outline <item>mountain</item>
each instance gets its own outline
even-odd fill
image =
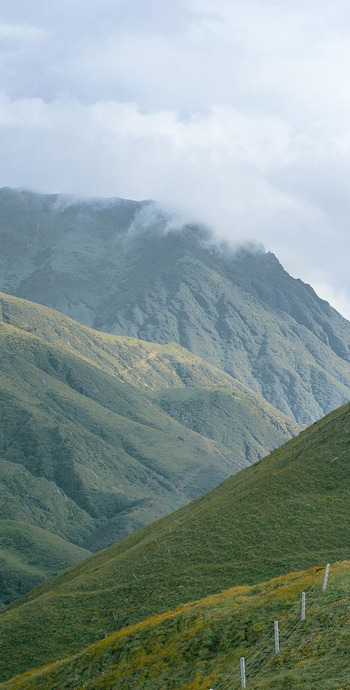
[[[116,688],[120,690],[143,689],[205,690],[224,687],[240,688],[240,656],[245,655],[247,687],[254,689],[298,688],[303,687],[327,690],[348,689],[349,675],[347,638],[349,626],[345,603],[349,603],[350,589],[350,562],[332,565],[326,592],[321,591],[324,569],[316,568],[303,572],[294,573],[251,587],[236,587],[198,601],[182,604],[175,609],[123,629],[70,657],[0,685],[3,690],[18,690],[26,688],[49,688],[55,690],[83,687],[87,690]],[[273,623],[276,619],[280,621],[280,654],[275,656]],[[306,621],[300,622],[300,603],[302,591],[306,592]]]
[[[275,448],[281,445],[281,434],[285,432],[295,436],[302,428],[296,429],[288,419],[272,413],[273,408],[261,398],[238,383],[235,387],[226,388],[210,387],[204,389],[196,388],[175,388],[149,393],[148,397],[166,412],[185,426],[200,434],[206,435],[229,448],[234,457],[245,457],[251,462],[255,462],[266,454],[266,447]]]
[[[301,427],[267,403],[263,398],[236,380],[174,343],[163,345],[141,341],[134,338],[109,336],[85,327],[58,313],[35,304],[0,293],[0,322],[16,327],[25,333],[31,333],[48,343],[58,345],[72,354],[77,355],[121,381],[139,388],[147,397],[186,427],[226,446],[226,451],[239,467],[255,461],[300,431]]]
[[[188,430],[146,399],[135,389],[59,346],[48,345],[36,336],[3,323],[1,330],[1,456],[20,477],[24,467],[30,475],[27,479],[27,496],[19,498],[20,507],[11,499],[9,508],[4,505],[7,518],[9,509],[15,520],[27,506],[28,517],[40,514],[43,528],[55,531],[65,538],[82,544],[96,526],[104,526],[105,536],[99,535],[101,546],[105,539],[113,541],[139,524],[143,524],[202,493],[219,480],[235,471],[248,461],[236,461],[229,451]],[[53,491],[58,495],[47,514],[44,504],[50,501]],[[9,492],[17,493],[17,486],[6,480]],[[43,479],[52,484],[46,492]],[[42,490],[38,492],[38,479]],[[8,480],[8,464],[5,469]]]
[[[69,542],[71,560],[61,561],[63,567],[88,554],[75,544],[94,551],[109,545],[155,519],[186,503],[299,432],[298,426],[240,383],[175,344],[164,346],[96,332],[49,308],[5,295],[0,295],[0,459],[0,520],[20,521],[34,527],[46,530],[48,546],[56,535]],[[155,392],[162,396],[171,385],[178,396],[181,389],[209,397],[201,418],[201,432],[191,420],[178,423],[175,412],[168,414],[150,399]],[[57,566],[30,571],[22,562],[19,553],[18,568],[12,588],[7,584],[15,572],[16,558],[6,565],[3,586],[0,581],[0,602],[7,603],[57,570]],[[217,422],[217,396],[232,399],[220,426]],[[226,425],[230,430],[226,440],[232,447],[226,447],[221,437]],[[17,554],[19,542],[17,538],[9,547]],[[17,534],[14,523],[9,535]],[[24,559],[28,548],[24,542]]]
[[[14,520],[0,520],[0,605],[5,606],[55,573],[87,557],[91,553],[47,531],[29,524],[18,522]]]
[[[348,400],[350,392],[350,324],[324,301],[319,299],[311,287],[287,274],[273,254],[258,249],[233,251],[226,247],[217,247],[208,233],[201,227],[187,226],[178,231],[153,203],[115,199],[78,201],[57,195],[42,195],[4,188],[0,192],[0,287],[3,291],[50,306],[95,329],[164,344],[172,340],[239,380],[287,415],[300,423],[309,423]]]
[[[217,594],[233,586],[251,585],[297,570],[319,566],[348,557],[350,540],[348,513],[350,502],[350,473],[349,455],[350,405],[346,404],[319,421],[259,462],[242,470],[205,495],[111,547],[92,556],[50,579],[0,613],[0,630],[4,651],[1,673],[4,680],[18,673],[79,653],[85,647],[123,628],[176,608],[181,604]]]

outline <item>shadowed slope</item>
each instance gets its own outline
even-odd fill
[[[0,517],[24,521],[50,531],[92,550],[103,548],[206,491],[223,479],[263,455],[298,431],[298,426],[240,383],[174,344],[163,346],[95,332],[52,310],[12,297],[0,294],[0,411],[2,423],[0,429]],[[209,404],[202,426],[202,435],[189,430],[143,396],[145,389],[176,386],[201,385],[228,386],[237,403],[226,417],[226,424],[237,429],[236,440],[230,449],[212,435],[208,438],[204,429],[215,427]],[[18,592],[24,592],[24,582],[18,585]],[[134,382],[142,392],[124,382]]]
[[[20,596],[52,575],[74,563],[87,557],[90,552],[62,539],[58,536],[34,526],[12,520],[0,520],[0,607],[8,604],[15,598]]]
[[[65,526],[57,524],[55,531],[61,530],[61,535],[81,541],[96,527],[117,516],[120,521],[110,523],[104,538],[113,540],[132,528],[134,519],[137,526],[186,502],[240,467],[229,451],[186,429],[147,400],[135,389],[117,380],[91,364],[57,346],[49,346],[38,338],[8,325],[1,327],[1,410],[2,422],[0,439],[2,456],[14,469],[17,462],[20,475],[23,467],[37,480],[44,478],[56,486],[59,504],[69,499],[74,502]],[[52,528],[57,515],[50,511],[46,527]],[[29,494],[35,484],[29,479]],[[6,474],[9,478],[10,465],[6,465]],[[132,523],[127,526],[128,512]],[[62,518],[63,513],[59,509],[57,517]]]

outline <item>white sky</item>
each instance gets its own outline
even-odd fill
[[[0,185],[27,187],[38,191],[154,199],[189,218],[210,224],[221,239],[261,241],[267,249],[274,251],[289,273],[312,284],[321,295],[350,319],[350,281],[348,264],[350,252],[350,4],[344,0],[283,0],[214,0],[33,0],[0,0]]]

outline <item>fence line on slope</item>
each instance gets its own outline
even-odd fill
[[[270,661],[274,658],[274,645],[271,653],[269,650],[269,642],[265,642],[265,648],[259,652],[255,648],[245,659],[247,682],[254,679],[261,669],[266,667]],[[299,613],[295,613],[289,612],[278,622],[287,621],[291,622],[289,626],[283,630],[283,646],[285,646],[290,638],[300,629],[301,619],[298,621],[300,611],[298,606]],[[140,557],[140,562],[145,566],[152,566],[152,555],[158,552],[158,549],[167,548],[167,544],[162,543],[167,535],[166,533],[161,536],[151,538],[148,543],[149,551],[146,556]],[[216,683],[213,690],[237,690],[241,687],[240,669],[234,671],[228,684],[224,685],[225,680],[218,685]],[[174,518],[172,523],[169,527],[169,533],[180,531],[181,527],[185,520],[190,507],[184,506],[184,514],[180,517],[180,521]],[[315,584],[314,587],[308,589],[307,610],[317,601],[322,594],[322,586],[319,593]],[[208,538],[208,534],[206,534],[206,541],[207,553],[212,552],[213,556],[213,560],[216,560],[217,552]],[[263,645],[264,639],[269,640],[270,633],[266,633],[263,639],[256,646]],[[332,565],[350,560],[350,556],[334,563]],[[136,580],[142,582],[143,576],[137,577],[135,573],[132,573]],[[184,649],[188,647],[188,639],[179,648]],[[287,642],[284,634],[286,629],[290,634]],[[220,487],[217,487],[211,491],[220,494]],[[250,664],[250,657],[254,656],[254,663]],[[196,602],[189,599],[188,604],[192,604]],[[148,572],[146,577],[151,578],[152,574]],[[295,631],[293,628],[293,622],[295,616]],[[260,662],[257,657],[260,652],[261,660]],[[179,549],[184,553],[186,553],[186,549]],[[322,582],[324,575],[324,568],[322,571]],[[249,550],[249,555],[251,558],[251,553]],[[319,575],[321,571],[316,571]],[[184,602],[183,606],[188,605]],[[193,523],[196,524],[196,518]],[[105,634],[111,634],[111,632]]]
[[[250,682],[254,681],[257,677],[269,664],[277,656],[274,646],[274,641],[273,628],[271,624],[271,632],[265,636],[263,642],[268,636],[270,639],[270,645],[266,642],[262,650],[260,650],[261,658],[256,658],[256,649],[252,650],[246,657],[242,657],[244,664],[241,663],[226,680],[212,686],[211,690],[238,690],[243,687],[249,690]],[[290,647],[290,643],[298,632],[304,628],[299,609],[298,607],[298,613],[288,615],[283,618],[289,622],[288,627],[280,628],[281,634],[280,642],[283,652]],[[331,579],[329,586],[330,588],[340,580],[345,572],[349,570],[348,559],[333,563],[333,567],[337,566],[336,572]],[[325,591],[329,592],[329,589],[323,590],[324,578],[322,578],[322,585],[318,583],[312,598],[306,598],[308,612],[321,599],[325,596]],[[255,656],[255,662],[250,666],[249,660]],[[309,592],[311,588],[307,590]]]

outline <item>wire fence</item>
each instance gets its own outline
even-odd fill
[[[242,675],[242,669],[238,661],[231,673],[225,674],[225,679],[208,687],[207,690],[239,690],[243,688],[249,689],[257,678],[273,661],[276,657],[274,630],[274,620],[272,620],[270,630],[264,633],[261,639],[245,657],[242,648],[242,658],[244,655],[244,679]],[[302,609],[301,596],[295,603],[295,608],[285,613],[278,621],[279,638],[281,651],[287,650],[300,633],[305,629],[305,623],[302,619]],[[142,555],[140,562],[144,569],[144,574],[149,580],[154,576],[151,569],[153,558],[160,548],[168,550],[167,536],[181,530],[185,525],[187,511],[185,506],[184,511],[179,520],[174,518],[169,528],[169,532],[150,539],[147,554]],[[326,569],[318,567],[313,577],[314,581],[305,591],[306,601],[306,618],[324,594],[323,588]],[[332,573],[332,566],[330,571],[332,575],[330,585],[335,584],[341,577],[346,568],[345,563],[350,560],[350,556],[332,564],[337,565],[336,574]],[[212,560],[214,563],[218,554],[209,536],[201,533],[206,543],[207,554],[211,553]],[[177,651],[179,658],[188,648],[190,640],[186,638]],[[133,573],[134,582],[139,580],[141,586],[143,575]],[[182,549],[183,556],[190,558],[191,554],[186,549]],[[190,609],[188,615],[185,608],[184,619],[185,626],[187,615],[190,619]],[[220,493],[220,486],[212,491]],[[247,559],[251,557],[251,553],[247,553]],[[194,601],[188,600],[190,606]],[[194,520],[193,529],[197,521]]]
[[[350,573],[349,558],[334,564],[336,567],[334,573],[330,567],[330,582],[326,583],[326,569],[315,574],[315,584],[308,588],[305,593],[306,607],[306,613],[305,620],[302,620],[302,605],[300,597],[295,611],[289,612],[278,620],[279,636],[279,651],[276,650],[273,622],[271,620],[271,628],[249,654],[241,658],[241,662],[230,674],[226,674],[225,680],[211,686],[210,690],[237,690],[244,688],[254,687],[254,682],[261,673],[276,659],[279,652],[290,649],[298,634],[305,630],[305,622],[315,605],[325,598],[325,593],[329,591],[343,579],[344,573]]]

